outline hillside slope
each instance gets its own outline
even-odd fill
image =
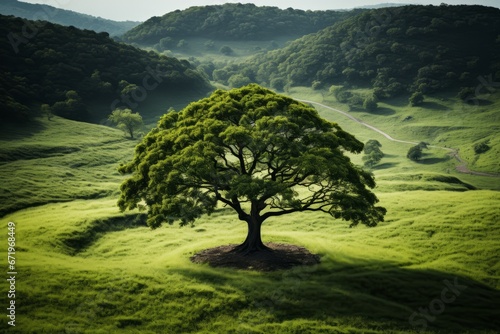
[[[389,177],[378,182],[386,190],[378,194],[382,205],[388,209],[387,221],[374,228],[351,228],[327,215],[319,213],[304,213],[271,220],[263,228],[263,241],[302,245],[321,257],[321,264],[268,273],[217,268],[191,263],[189,257],[203,249],[243,241],[247,228],[232,211],[222,208],[196,222],[196,228],[163,227],[153,230],[146,227],[139,211],[124,215],[116,206],[119,186],[123,178],[116,170],[120,162],[132,156],[135,142],[126,139],[119,131],[92,124],[84,124],[55,117],[50,121],[44,119],[21,131],[3,126],[0,132],[0,153],[10,161],[0,165],[0,233],[7,235],[8,221],[16,225],[16,259],[19,264],[16,307],[16,326],[8,329],[9,333],[274,333],[339,333],[408,334],[495,333],[500,325],[497,315],[500,301],[498,241],[500,233],[498,206],[500,195],[499,191],[445,191],[452,186],[422,179],[400,180]],[[440,303],[443,289],[452,284],[459,292],[446,291],[444,302]],[[429,308],[437,310],[429,320],[424,317]],[[10,302],[6,293],[0,297],[0,302],[6,305]],[[7,258],[7,241],[0,248],[0,252]],[[7,322],[0,323],[0,332],[7,332]],[[396,182],[401,190],[388,190],[393,187]],[[385,146],[384,151],[394,153]]]
[[[107,32],[112,36],[117,36],[122,34],[140,24],[142,22],[128,21],[124,21],[120,22],[101,18],[79,13],[72,11],[60,9],[47,5],[27,3],[15,0],[3,0],[0,4],[0,14],[7,15],[12,15],[32,20],[45,20],[50,22],[67,26],[74,26],[81,29],[86,29],[93,30],[97,32]]]
[[[126,33],[122,38],[128,42],[134,42],[145,45],[152,45],[158,43],[163,39],[164,41],[173,40],[177,41],[184,38],[193,37],[201,37],[219,40],[271,40],[283,36],[300,36],[317,31],[353,15],[361,10],[339,12],[335,11],[308,11],[296,10],[291,8],[284,10],[274,7],[259,7],[252,4],[228,4],[223,5],[192,7],[182,11],[178,10],[166,14],[161,17],[154,17]]]
[[[281,82],[293,86],[310,86],[315,81],[317,86],[340,85],[369,87],[374,89],[376,97],[383,98],[410,92],[419,92],[426,94],[453,88],[457,92],[463,87],[475,87],[479,84],[477,76],[491,76],[493,82],[500,80],[500,9],[478,6],[443,6],[408,6],[367,11],[325,29],[315,34],[305,36],[282,49],[259,55],[239,66],[228,66],[224,77],[228,78],[245,70],[245,74],[253,81],[261,83]]]
[[[143,101],[151,91],[206,91],[212,88],[207,80],[192,67],[189,62],[144,51],[122,43],[115,42],[108,34],[58,25],[42,21],[30,21],[0,15],[0,51],[2,55],[0,86],[0,119],[25,119],[40,113],[40,104],[48,104],[55,114],[75,120],[91,120],[86,105],[100,100],[104,104],[109,106],[99,118],[107,116],[113,108],[121,106],[135,108],[139,102]]]

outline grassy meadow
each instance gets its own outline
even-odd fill
[[[0,231],[5,237],[0,247],[6,260],[8,222],[16,222],[16,327],[7,326],[6,316],[0,325],[0,332],[15,333],[323,333],[497,333],[500,328],[500,257],[499,253],[500,225],[500,178],[460,174],[455,169],[457,163],[444,148],[434,147],[426,151],[422,163],[410,162],[405,155],[410,145],[394,142],[328,109],[317,108],[323,117],[335,121],[362,141],[377,139],[382,143],[383,159],[373,170],[378,184],[375,192],[388,211],[385,222],[374,228],[349,228],[347,223],[316,213],[295,214],[266,221],[263,227],[263,241],[298,244],[321,256],[320,265],[268,273],[216,268],[191,263],[189,257],[206,248],[243,241],[247,229],[230,210],[222,208],[212,215],[200,219],[193,228],[180,228],[175,225],[152,230],[145,226],[143,214],[138,212],[120,213],[116,205],[120,184],[123,178],[117,171],[119,164],[131,158],[136,141],[126,139],[122,132],[105,126],[73,122],[55,117],[51,120],[44,119],[24,129],[3,127],[0,133]],[[470,150],[472,143],[489,138],[493,145],[498,139],[494,131],[500,125],[498,120],[500,100],[468,117],[452,97],[444,100],[428,98],[421,108],[409,108],[402,100],[380,105],[378,116],[357,111],[352,114],[400,139],[458,148],[471,169],[498,173],[498,145],[478,158]],[[303,88],[292,88],[290,95],[339,107],[327,93]],[[2,292],[1,305],[8,305],[7,294]],[[402,122],[409,114],[414,118],[412,122]],[[362,164],[360,154],[352,160]]]

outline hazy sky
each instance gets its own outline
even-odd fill
[[[305,1],[293,0],[260,0],[246,1],[242,0],[230,1],[206,0],[96,0],[21,0],[24,2],[45,4],[60,8],[72,10],[78,12],[115,20],[125,20],[144,21],[153,16],[159,16],[178,9],[184,9],[193,6],[211,5],[229,3],[253,3],[259,6],[274,6],[282,8],[289,8],[317,10],[354,8],[353,7],[383,3],[420,4],[429,4],[438,5],[444,2],[451,5],[460,4],[477,4],[496,7],[500,8],[500,0],[309,0]]]

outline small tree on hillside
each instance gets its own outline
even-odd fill
[[[131,139],[134,139],[134,132],[139,129],[143,126],[143,122],[142,117],[139,113],[134,113],[129,109],[115,109],[112,113],[108,118],[111,121],[120,129],[130,136]]]
[[[214,212],[219,203],[233,209],[240,220],[247,224],[248,232],[245,240],[236,250],[245,253],[267,250],[261,239],[261,225],[268,219],[298,212],[323,212],[351,222],[351,227],[361,223],[371,227],[383,220],[386,210],[375,205],[379,199],[368,189],[376,186],[372,175],[355,166],[343,152],[360,153],[364,145],[336,124],[322,119],[314,108],[256,85],[252,84],[241,88],[228,91],[217,90],[208,98],[192,103],[180,112],[167,113],[136,149],[134,160],[120,168],[120,172],[134,174],[121,185],[121,194],[118,204],[121,210],[132,209],[145,204],[148,211],[148,224],[153,228],[179,221],[183,225],[191,224],[202,215]]]
[[[473,146],[473,148],[475,153],[477,154],[481,154],[486,152],[491,149],[491,146],[489,144],[489,140],[488,140],[477,143]]]
[[[376,98],[373,96],[371,96],[364,99],[363,105],[364,109],[369,112],[373,112],[377,110],[378,106],[378,104]]]
[[[352,98],[353,94],[345,89],[343,86],[334,86],[334,85],[330,87],[329,92],[335,97],[338,102],[343,103],[348,103],[351,98]]]
[[[422,104],[424,100],[424,95],[420,92],[417,91],[410,96],[409,101],[410,104],[413,108],[413,106],[417,106]]]
[[[53,116],[53,113],[51,108],[50,105],[46,104],[42,104],[40,110],[42,115],[46,116],[48,120],[51,120]]]
[[[312,82],[312,86],[311,86],[313,90],[317,90],[321,89],[323,84],[322,83],[321,81],[316,80]]]
[[[381,150],[382,145],[376,140],[369,140],[365,145],[364,149],[365,157],[364,155],[362,159],[364,162],[365,166],[370,168],[380,162],[384,155],[384,154]]]
[[[62,117],[71,119],[76,120],[86,120],[88,116],[88,111],[85,105],[77,92],[72,90],[66,92],[66,101],[59,101],[55,103],[50,107],[50,111],[54,114]]]
[[[219,51],[223,54],[227,56],[233,55],[234,52],[232,48],[226,45],[225,45],[221,47]]]
[[[422,151],[422,147],[419,145],[417,145],[410,148],[407,154],[407,158],[408,158],[413,161],[417,161],[416,162],[420,160],[423,154]]]

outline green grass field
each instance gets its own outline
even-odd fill
[[[410,145],[391,142],[380,135],[329,110],[317,108],[323,117],[335,121],[362,140],[378,139],[386,156],[374,170],[378,184],[375,190],[381,203],[388,211],[385,222],[374,228],[355,227],[322,214],[304,213],[266,221],[263,230],[263,240],[301,245],[322,257],[319,265],[269,273],[215,268],[191,263],[189,257],[198,251],[214,246],[242,242],[247,229],[230,210],[221,209],[211,216],[200,219],[193,228],[180,228],[176,225],[151,230],[144,225],[144,217],[138,212],[120,213],[116,205],[119,185],[124,178],[115,171],[120,163],[131,158],[136,141],[127,140],[122,132],[104,126],[79,123],[58,118],[43,120],[24,129],[3,127],[0,133],[0,232],[5,236],[0,247],[4,256],[4,276],[7,280],[7,223],[16,222],[16,327],[7,326],[8,284],[4,282],[1,302],[5,313],[0,328],[1,333],[353,333],[497,333],[500,327],[500,257],[499,253],[500,225],[500,178],[466,175],[455,171],[456,162],[442,149],[434,148],[427,151],[422,163],[411,162],[405,156]],[[480,116],[469,119],[456,130],[449,128],[464,120],[463,114],[436,115],[428,108],[411,109],[404,105],[388,104],[386,114],[376,116],[360,112],[352,113],[401,139],[429,142],[434,145],[460,148],[472,169],[497,172],[498,154],[492,115],[498,115],[499,103],[495,102],[492,110],[484,110]],[[492,151],[478,159],[466,155],[472,142],[491,137]],[[329,97],[307,89],[295,88],[291,95],[330,104]],[[414,123],[402,126],[400,119],[413,114]],[[449,106],[457,102],[451,99],[438,102]],[[476,135],[474,129],[482,126],[484,133]],[[435,123],[445,130],[433,131]],[[361,155],[352,159],[361,164]]]

